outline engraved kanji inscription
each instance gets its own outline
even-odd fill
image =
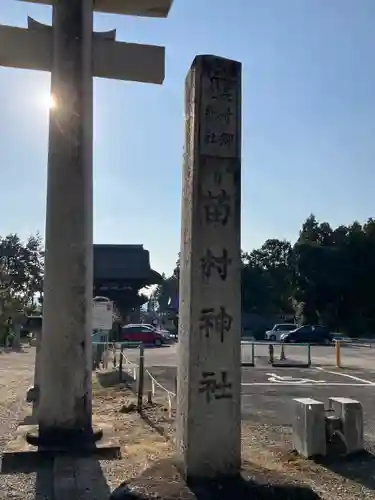
[[[209,77],[208,93],[211,99],[215,100],[219,100],[228,102],[232,102],[235,91],[235,87],[232,80],[213,75]]]
[[[214,399],[218,400],[223,399],[230,399],[233,397],[232,390],[232,383],[228,382],[228,373],[225,371],[221,371],[219,376],[216,375],[215,372],[207,372],[202,372],[202,378],[199,384],[199,392],[205,395],[207,404],[209,403]]]
[[[205,220],[207,224],[218,223],[224,226],[226,225],[228,221],[231,214],[231,199],[226,190],[222,189],[218,194],[214,194],[209,190],[206,195],[204,201],[203,205],[204,209]]]
[[[208,131],[205,135],[205,144],[218,144],[219,140],[219,134],[215,132],[211,131]]]
[[[210,145],[215,144],[222,148],[231,149],[235,141],[235,137],[234,133],[224,132],[209,131],[205,135],[205,144]]]
[[[238,111],[239,89],[237,80],[230,77],[230,75],[221,75],[220,73],[212,72],[203,76],[202,83],[202,94],[200,117],[201,117],[200,136],[200,150],[201,154],[215,157],[232,158],[238,156],[239,139],[240,135],[238,119]]]
[[[205,117],[207,122],[211,122],[219,124],[229,125],[234,114],[232,109],[228,106],[222,110],[218,110],[216,107],[209,103],[206,108],[205,113]]]
[[[216,270],[223,281],[227,279],[228,266],[230,265],[231,261],[228,255],[228,251],[224,248],[221,256],[215,256],[211,250],[207,249],[205,255],[201,258],[201,262],[202,276],[207,279],[211,277],[211,271]]]
[[[233,319],[231,315],[226,312],[226,308],[224,306],[220,306],[218,313],[214,308],[203,308],[200,312],[200,330],[203,335],[208,339],[212,333],[220,335],[220,341],[224,342],[225,333],[230,331],[232,324]]]
[[[235,137],[234,133],[224,132],[223,132],[219,134],[218,140],[219,146],[224,146],[228,148],[228,149],[231,148],[235,140]]]

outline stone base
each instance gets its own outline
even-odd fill
[[[247,478],[247,471],[237,477],[226,478],[213,480],[185,481],[181,475],[178,462],[174,460],[162,460],[131,481],[124,483],[111,493],[110,500],[177,500],[283,500],[319,500],[318,495],[308,488],[287,484],[275,473],[268,471],[265,476],[259,474],[260,480],[254,479],[251,473]],[[276,475],[273,483],[272,474]]]
[[[39,397],[39,392],[40,394],[39,387],[37,386],[33,386],[29,388],[26,394],[26,401],[32,403],[34,403],[38,401]]]
[[[93,426],[92,429],[86,430],[54,429],[41,433],[38,427],[26,432],[26,440],[30,445],[41,448],[60,449],[62,448],[72,450],[75,454],[77,450],[79,451],[85,449],[91,450],[103,437],[103,432],[101,428],[97,426]]]
[[[106,460],[120,458],[120,448],[118,440],[116,439],[113,427],[107,423],[97,421],[94,428],[100,428],[102,436],[99,440],[88,443],[72,446],[72,442],[67,441],[65,442],[61,441],[51,446],[47,444],[36,446],[27,441],[27,436],[38,436],[38,425],[20,425],[17,429],[14,436],[7,444],[4,450],[1,473],[10,473],[20,471],[31,471],[37,466],[49,461],[57,456],[65,455],[69,456],[82,457],[94,455]]]

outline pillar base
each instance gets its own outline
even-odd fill
[[[26,395],[26,401],[30,403],[36,403],[39,399],[40,390],[38,385],[33,385],[35,386],[30,387],[27,392]]]
[[[99,420],[94,422],[94,427],[90,433],[70,434],[60,432],[49,435],[49,440],[45,440],[46,434],[40,439],[39,434],[38,425],[20,425],[5,446],[1,466],[1,473],[30,472],[35,471],[37,466],[49,463],[53,459],[60,456],[83,457],[95,456],[101,459],[107,460],[118,459],[121,455],[119,442],[113,424]]]
[[[33,446],[47,448],[58,448],[71,449],[71,450],[91,448],[103,438],[103,430],[99,427],[95,426],[88,429],[73,429],[57,428],[45,429],[43,430],[39,428],[26,433],[26,441]]]
[[[285,477],[270,470],[257,467],[248,466],[248,471],[244,470],[242,475],[208,479],[204,478],[187,480],[180,474],[180,464],[171,458],[156,463],[136,477],[121,484],[110,496],[110,500],[152,500],[156,499],[173,500],[177,499],[182,500],[241,500],[258,499],[277,500],[289,498],[291,499],[318,500],[318,496],[307,487],[297,486],[294,480],[290,485]]]

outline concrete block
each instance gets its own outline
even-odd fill
[[[299,399],[294,399],[293,422],[293,444],[294,448],[298,453],[306,458],[317,456],[322,456],[326,455],[325,411],[323,403],[310,398],[301,398]]]
[[[346,453],[349,454],[364,450],[364,436],[363,413],[363,409],[362,405],[359,401],[348,398],[337,397],[339,398],[331,397],[333,398],[329,398],[329,408],[340,418],[346,446]]]

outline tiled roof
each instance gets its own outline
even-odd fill
[[[124,245],[94,244],[94,279],[99,280],[119,280],[123,279],[150,280],[150,275],[154,275],[155,271],[151,270],[149,251],[143,248],[143,245]]]

